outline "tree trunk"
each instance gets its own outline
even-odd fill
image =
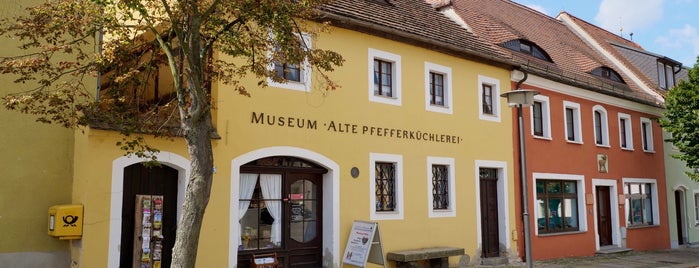
[[[185,198],[183,202],[182,213],[181,217],[177,226],[176,241],[173,249],[173,257],[171,267],[191,268],[195,266],[200,232],[205,209],[209,201],[211,189],[213,172],[213,159],[211,139],[210,133],[212,129],[211,118],[210,112],[206,112],[199,120],[186,120],[185,138],[187,142],[188,151],[191,158],[191,172],[186,189]]]

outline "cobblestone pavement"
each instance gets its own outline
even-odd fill
[[[591,257],[578,257],[538,261],[533,262],[534,267],[549,268],[581,267],[624,268],[654,268],[661,267],[686,268],[690,267],[695,268],[699,268],[699,248],[681,248],[679,249],[673,249],[653,251],[633,251],[625,253],[602,255]]]

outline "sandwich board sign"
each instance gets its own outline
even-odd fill
[[[354,221],[343,256],[343,264],[359,267],[365,267],[367,262],[369,262],[385,266],[385,264],[378,223],[374,222],[360,221]]]

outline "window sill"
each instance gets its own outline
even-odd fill
[[[634,226],[627,226],[627,229],[632,230],[638,229],[655,228],[660,227],[660,225],[638,225]]]
[[[570,235],[586,233],[588,231],[567,231],[565,232],[547,233],[540,233],[536,235],[539,237],[546,237],[555,236],[566,235]]]
[[[643,152],[648,153],[657,153],[653,150],[643,150]]]
[[[596,144],[597,147],[604,148],[611,148],[611,146],[607,144]]]
[[[479,119],[483,121],[488,121],[501,123],[501,118],[499,114],[486,114],[480,113],[479,115]]]
[[[635,150],[632,148],[628,148],[622,147],[620,148],[624,151],[628,151],[632,152]]]
[[[576,141],[566,140],[567,143],[572,144],[577,144],[581,145],[584,143],[581,141]]]
[[[551,141],[553,139],[550,137],[544,136],[532,135],[534,139],[535,138],[536,139],[547,140]]]

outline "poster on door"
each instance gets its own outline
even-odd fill
[[[133,268],[161,268],[163,244],[164,237],[163,234],[163,195],[136,195],[135,209],[134,242]]]

